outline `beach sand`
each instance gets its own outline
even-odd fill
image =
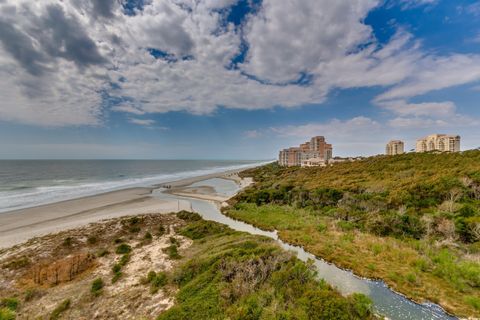
[[[187,200],[163,200],[152,197],[152,191],[163,186],[167,186],[170,193],[189,197],[221,202],[228,199],[224,196],[219,196],[207,187],[189,191],[187,187],[193,183],[214,178],[223,178],[235,181],[243,189],[249,182],[239,178],[237,174],[238,170],[224,172],[206,175],[174,181],[148,188],[133,188],[121,190],[70,200],[2,213],[0,213],[0,248],[7,248],[24,242],[34,237],[75,228],[94,222],[117,217],[140,214],[176,212],[182,210],[191,210],[191,203]]]

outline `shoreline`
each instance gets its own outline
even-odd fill
[[[116,190],[68,200],[0,213],[0,250],[9,248],[23,243],[33,238],[75,228],[108,219],[130,215],[177,212],[183,210],[190,210],[191,206],[189,200],[172,200],[158,199],[152,196],[153,191],[160,189],[164,186],[168,186],[167,192],[188,186],[194,183],[215,178],[221,178],[234,181],[242,188],[241,179],[236,175],[247,168],[225,171],[181,179],[154,185],[149,187],[139,187]],[[216,201],[223,201],[220,197],[191,193],[182,194],[188,197]]]

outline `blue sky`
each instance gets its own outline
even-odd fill
[[[334,148],[334,155],[371,155],[383,152],[385,143],[391,139],[404,139],[408,148],[413,148],[415,139],[429,133],[453,133],[462,135],[462,149],[480,147],[480,1],[404,0],[391,1],[359,0],[330,1],[326,0],[203,0],[148,0],[21,1],[5,0],[0,5],[0,158],[268,159],[275,158],[279,149],[302,142],[313,135],[324,135]]]

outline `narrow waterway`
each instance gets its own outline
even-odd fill
[[[391,290],[381,281],[360,278],[349,271],[341,269],[336,266],[316,257],[310,253],[306,252],[303,248],[290,245],[279,239],[277,233],[262,230],[243,222],[235,220],[223,215],[215,203],[208,201],[182,197],[164,193],[160,190],[156,190],[153,196],[164,199],[175,199],[181,202],[191,203],[191,209],[201,215],[204,219],[218,222],[226,225],[235,230],[257,235],[262,235],[275,239],[282,248],[296,253],[298,258],[303,261],[312,260],[318,272],[318,276],[339,290],[344,296],[353,293],[362,293],[369,297],[374,303],[375,311],[389,319],[395,320],[446,319],[458,319],[449,315],[438,305],[431,303],[418,304],[410,300],[402,295]],[[202,184],[215,187],[216,182],[210,180]],[[221,188],[224,194],[226,186],[225,180],[221,183]],[[236,184],[232,182],[229,187],[239,189]]]

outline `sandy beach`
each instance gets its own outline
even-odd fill
[[[237,170],[211,174],[174,181],[151,187],[126,189],[70,200],[2,213],[0,213],[0,248],[7,248],[24,242],[34,237],[75,228],[94,222],[117,217],[140,214],[176,212],[180,210],[190,210],[191,206],[189,200],[170,200],[158,199],[152,196],[152,192],[157,188],[168,187],[167,191],[173,194],[219,202],[225,201],[228,197],[215,194],[209,187],[193,188],[187,187],[194,183],[214,178],[221,178],[235,181],[241,189],[251,182],[243,181],[237,174]]]

